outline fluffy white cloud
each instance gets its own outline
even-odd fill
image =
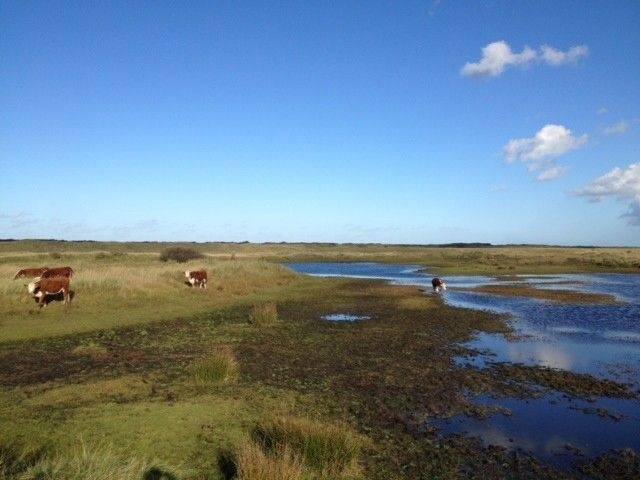
[[[540,49],[540,58],[549,65],[558,66],[568,64],[575,64],[582,58],[586,57],[589,52],[588,47],[583,45],[570,47],[566,52],[560,51],[548,45],[543,45]]]
[[[626,169],[616,168],[596,179],[581,189],[572,192],[576,195],[585,197],[592,201],[601,201],[606,197],[613,197],[623,201],[629,201],[628,210],[621,217],[627,219],[629,224],[640,226],[640,163],[636,164],[632,164]]]
[[[504,41],[497,41],[489,44],[482,49],[482,59],[475,63],[466,63],[461,70],[461,74],[465,76],[478,77],[498,76],[507,68],[511,66],[524,65],[532,62],[536,57],[536,51],[526,46],[521,53],[514,53],[509,45]]]
[[[616,134],[620,135],[626,133],[629,128],[629,124],[623,120],[612,125],[608,126],[603,129],[603,133],[608,135],[612,135]]]
[[[478,78],[499,76],[508,68],[514,66],[525,66],[537,63],[544,63],[554,66],[577,63],[579,59],[588,55],[588,48],[584,45],[572,47],[565,52],[556,49],[548,45],[544,45],[537,51],[527,46],[519,53],[514,53],[508,43],[504,41],[498,41],[489,44],[482,49],[482,57],[479,61],[466,63],[461,69],[461,75]]]
[[[561,125],[548,124],[538,131],[534,137],[514,139],[510,140],[503,148],[504,154],[508,163],[519,161],[525,164],[530,172],[538,172],[537,181],[548,181],[559,177],[566,171],[565,167],[558,166],[555,162],[556,158],[580,147],[586,144],[588,138],[586,134],[578,137],[574,136],[570,130]]]

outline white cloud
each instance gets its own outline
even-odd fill
[[[561,125],[548,124],[538,131],[534,137],[514,139],[510,140],[503,148],[504,154],[508,163],[513,163],[519,160],[527,166],[529,172],[539,172],[536,178],[540,181],[548,181],[559,177],[566,171],[566,167],[558,166],[555,162],[555,158],[581,147],[587,143],[588,138],[586,134],[576,138],[570,130]]]
[[[597,112],[598,115],[603,115],[607,113],[608,111],[608,109],[606,107],[602,107],[598,109]]]
[[[603,133],[607,135],[612,135],[616,134],[620,135],[626,133],[629,128],[629,124],[623,120],[612,125],[608,126],[603,129]]]
[[[547,124],[531,138],[525,138],[510,140],[504,148],[507,160],[511,162],[518,160],[535,162],[557,157],[582,146],[587,142],[587,134],[575,138],[570,130],[561,125]]]
[[[548,181],[561,177],[566,171],[568,168],[556,165],[552,165],[544,170],[540,173],[536,177],[538,181]]]
[[[627,219],[630,225],[640,226],[640,163],[636,164],[631,164],[628,168],[624,170],[618,167],[596,179],[581,189],[574,191],[575,195],[585,197],[592,201],[601,201],[606,197],[613,197],[623,201],[629,201],[627,212],[620,216]]]
[[[578,60],[588,55],[588,49],[585,45],[574,46],[565,52],[556,49],[548,45],[544,45],[537,51],[527,46],[519,53],[514,53],[508,43],[504,41],[498,41],[489,44],[482,49],[482,58],[475,63],[469,62],[462,67],[460,73],[464,76],[479,78],[500,76],[508,67],[519,66],[523,67],[537,63],[544,63],[554,66],[570,64],[576,64]]]
[[[489,44],[482,49],[482,59],[475,63],[467,63],[462,67],[461,72],[462,76],[481,77],[499,76],[507,68],[511,66],[524,65],[532,62],[536,56],[536,52],[532,49],[525,46],[521,53],[516,53],[512,52],[511,47],[504,41],[497,41]]]
[[[540,58],[549,65],[558,66],[568,64],[576,64],[578,60],[587,56],[589,52],[588,47],[584,46],[585,45],[574,46],[565,52],[560,51],[548,45],[543,45],[540,49]]]

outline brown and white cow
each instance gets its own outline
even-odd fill
[[[196,271],[185,271],[185,276],[188,282],[192,286],[198,286],[205,289],[207,288],[207,274],[206,270],[200,270]]]
[[[38,299],[38,304],[40,308],[47,305],[46,297],[62,294],[65,306],[70,302],[70,287],[69,278],[65,277],[55,277],[51,278],[39,278],[28,284],[28,291],[33,297]]]
[[[62,277],[70,278],[73,276],[74,272],[71,267],[66,266],[64,267],[59,267],[51,268],[47,269],[42,273],[41,278],[45,278]]]
[[[49,267],[39,267],[37,268],[27,268],[19,270],[14,277],[14,280],[20,278],[33,278],[40,277]]]
[[[446,289],[446,283],[441,279],[437,277],[436,277],[432,279],[432,283],[433,291],[437,293],[438,293],[442,290],[445,291]]]

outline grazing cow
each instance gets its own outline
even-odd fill
[[[47,305],[46,297],[56,295],[62,293],[64,304],[67,305],[70,300],[70,289],[69,278],[65,277],[54,277],[52,278],[40,278],[35,280],[28,285],[28,290],[31,295],[38,299],[38,304],[40,308]]]
[[[198,286],[205,289],[207,288],[207,274],[206,270],[200,270],[196,271],[186,271],[184,272],[188,282],[192,286]]]
[[[433,291],[437,293],[438,293],[442,290],[446,290],[446,283],[442,280],[437,277],[432,279],[432,283]]]
[[[20,278],[31,278],[40,277],[49,267],[41,267],[39,268],[27,268],[19,270],[14,277],[14,280]]]
[[[64,267],[58,267],[47,269],[42,273],[41,278],[45,278],[62,277],[70,278],[73,276],[74,272],[71,267],[66,266]]]

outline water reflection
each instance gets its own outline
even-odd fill
[[[637,411],[631,402],[611,399],[602,399],[597,408],[593,404],[555,394],[536,399],[524,400],[507,398],[499,399],[483,396],[476,397],[475,401],[480,404],[493,407],[500,406],[510,414],[498,413],[488,420],[476,419],[462,416],[451,419],[434,421],[430,424],[446,434],[464,434],[480,438],[487,445],[498,445],[510,450],[518,449],[529,452],[558,466],[567,467],[575,460],[575,456],[596,456],[608,451],[612,448],[638,448],[638,422]]]

